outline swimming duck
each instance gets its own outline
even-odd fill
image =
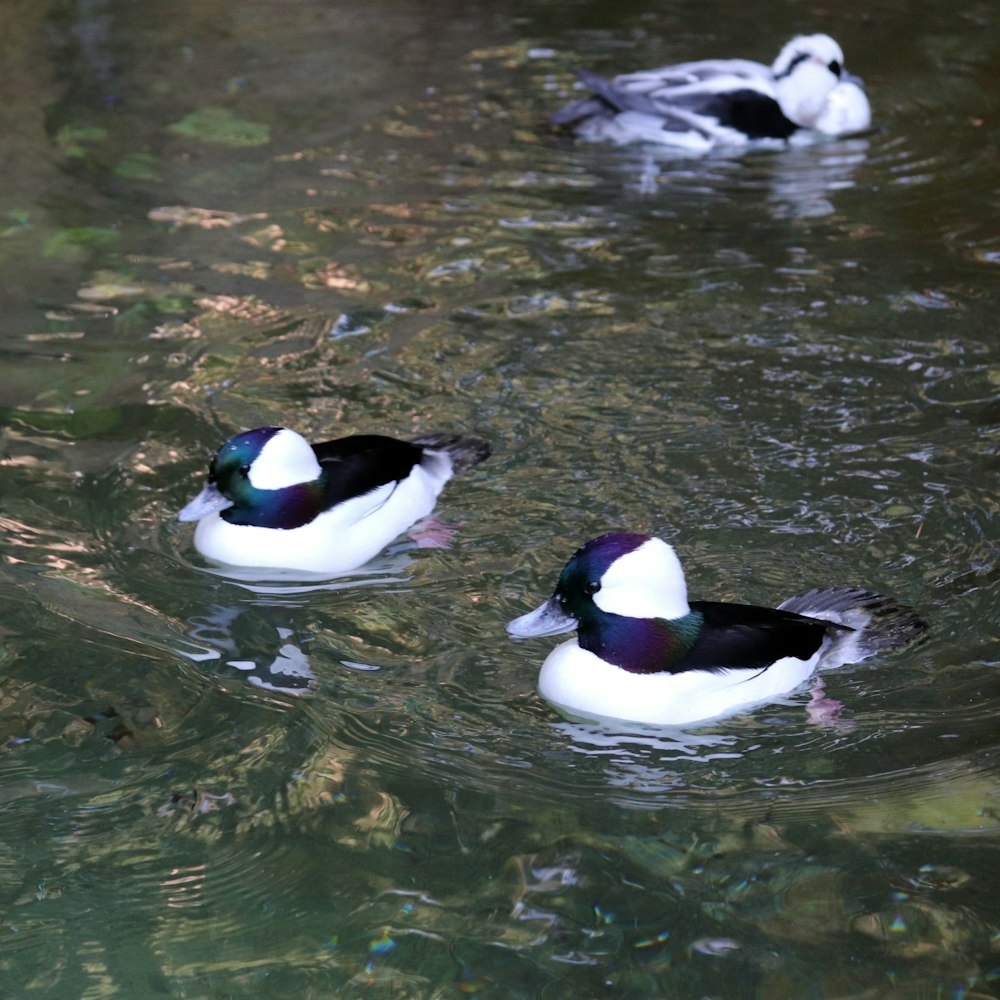
[[[357,435],[313,445],[289,428],[268,426],[242,432],[221,446],[211,463],[204,489],[177,514],[180,521],[197,521],[194,545],[206,558],[224,564],[336,574],[361,567],[413,523],[431,513],[437,497],[451,476],[484,460],[491,452],[488,444],[476,438],[445,434],[429,435],[406,441],[378,435]]]
[[[583,139],[654,143],[693,153],[702,153],[717,147],[730,147],[768,140],[799,142],[821,135],[836,136],[863,131],[870,126],[872,112],[861,81],[844,70],[844,57],[840,46],[826,34],[793,37],[782,49],[771,67],[750,60],[736,59],[695,61],[617,76],[612,81],[586,70],[576,75],[593,95],[570,103],[551,116],[551,124],[570,127]]]
[[[538,682],[540,695],[569,716],[662,725],[684,725],[716,719],[792,692],[817,670],[860,660],[872,654],[904,645],[926,629],[912,610],[868,591],[852,588],[814,590],[784,602],[778,609],[736,604],[688,600],[684,573],[674,549],[661,539],[640,534],[614,532],[590,540],[575,553],[561,573],[554,596],[535,610],[508,623],[507,632],[518,638],[553,635],[576,629],[577,637],[558,646],[543,663]]]

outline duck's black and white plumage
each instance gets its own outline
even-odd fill
[[[488,456],[491,448],[479,439],[450,434],[428,435],[407,441],[378,435],[357,435],[313,445],[287,427],[262,427],[236,435],[220,447],[211,464],[203,491],[177,514],[181,521],[198,521],[194,540],[196,548],[208,559],[232,566],[272,568],[331,574],[346,572],[362,566],[415,522],[431,513],[440,491],[453,474],[473,466]]]
[[[551,116],[550,123],[572,128],[580,138],[620,143],[641,142],[661,145],[690,153],[703,153],[717,147],[737,147],[753,143],[809,141],[818,135],[837,136],[863,131],[871,125],[871,111],[861,80],[845,72],[842,48],[828,34],[800,35],[786,44],[771,67],[744,59],[704,60],[665,66],[658,69],[621,75],[610,80],[584,70],[577,76],[591,96],[570,103]]]
[[[543,663],[538,682],[540,695],[569,716],[660,725],[686,725],[720,718],[775,699],[797,688],[814,673],[904,645],[924,631],[925,626],[912,610],[868,591],[852,588],[819,589],[790,599],[776,609],[736,604],[688,600],[684,573],[674,549],[664,541],[640,534],[615,532],[593,539],[578,550],[561,573],[554,596],[534,611],[509,623],[507,632],[516,637],[553,635],[576,629],[577,637],[557,647]]]

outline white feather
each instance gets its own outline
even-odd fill
[[[768,702],[797,688],[812,675],[827,646],[827,640],[808,661],[786,656],[764,670],[735,669],[712,672],[695,670],[674,674],[667,673],[645,674],[630,673],[579,647],[575,638],[557,647],[546,659],[540,672],[538,686],[540,695],[568,715],[579,718],[623,721],[664,726],[702,723]]]
[[[634,550],[616,559],[601,577],[601,588],[593,597],[594,603],[601,609],[607,612],[632,618],[650,619],[654,618],[671,619],[681,618],[689,613],[686,583],[681,564],[673,548],[660,538],[650,538]]]
[[[321,467],[311,446],[301,435],[287,428],[282,428],[265,443],[250,468],[248,480],[255,488],[269,490],[281,489],[294,484],[313,481],[321,474]]]

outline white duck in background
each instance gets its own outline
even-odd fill
[[[665,146],[686,153],[703,153],[713,149],[760,144],[810,141],[819,136],[837,136],[861,132],[871,125],[871,109],[861,81],[845,71],[843,51],[828,34],[798,35],[785,45],[771,67],[750,60],[736,59],[694,61],[617,76],[610,80],[588,71],[578,71],[578,79],[593,95],[568,104],[551,116],[551,124],[569,127],[581,138],[622,143],[641,142]]]
[[[717,719],[772,700],[796,689],[815,673],[907,644],[926,629],[914,611],[885,597],[855,587],[814,590],[786,601],[777,609],[727,603],[688,601],[684,572],[673,548],[662,540],[640,534],[614,532],[593,539],[578,550],[563,570],[553,596],[537,609],[508,623],[507,632],[518,638],[553,635],[576,629],[577,637],[557,647],[544,662],[537,682],[540,695],[570,717],[671,726],[681,726]]]

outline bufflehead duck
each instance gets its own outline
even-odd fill
[[[659,725],[686,725],[720,718],[791,692],[815,672],[904,645],[924,631],[925,625],[912,610],[866,590],[847,588],[815,590],[790,599],[776,609],[737,604],[688,601],[684,573],[673,547],[660,539],[632,533],[609,533],[589,541],[575,553],[561,573],[554,596],[535,610],[507,624],[508,633],[518,638],[559,634],[576,628],[578,637],[558,646],[543,663],[538,684],[541,696],[570,716]]]
[[[551,124],[570,127],[583,139],[655,143],[698,154],[717,147],[732,147],[765,140],[801,141],[821,135],[836,136],[865,131],[871,124],[870,106],[860,80],[844,71],[844,57],[840,46],[826,34],[793,37],[782,49],[772,66],[741,59],[695,61],[617,76],[612,81],[585,70],[576,75],[592,95],[566,105],[550,117]]]
[[[193,543],[206,558],[222,564],[334,574],[357,569],[418,520],[431,513],[439,493],[451,476],[487,458],[491,447],[477,438],[443,434],[423,436],[407,441],[376,435],[357,435],[312,445],[296,432],[284,427],[262,427],[236,435],[218,449],[202,492],[178,513],[180,521],[198,521]]]

